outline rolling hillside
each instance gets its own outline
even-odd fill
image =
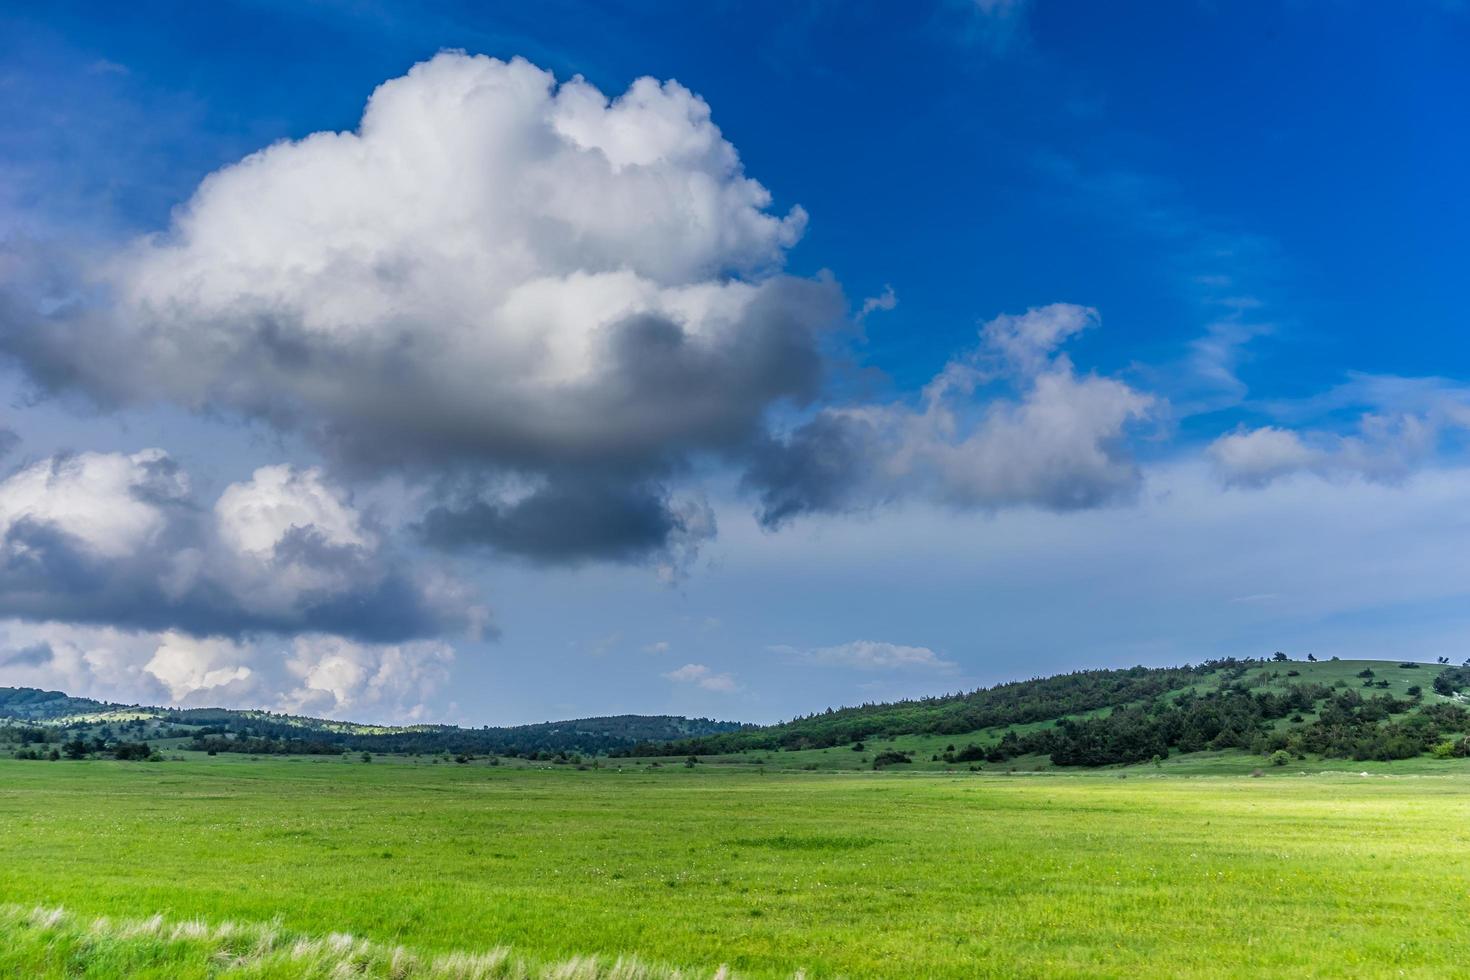
[[[716,763],[797,769],[997,769],[1024,771],[1146,764],[1177,766],[1229,755],[1238,765],[1291,765],[1310,759],[1370,763],[1470,756],[1470,715],[1461,692],[1470,690],[1470,667],[1388,661],[1271,659],[1213,661],[1180,667],[1080,671],[925,699],[833,709],[767,727],[672,716],[621,715],[498,728],[470,729],[444,725],[386,727],[253,711],[207,708],[185,709],[116,704],[26,688],[0,688],[0,740],[41,756],[66,742],[93,754],[162,751],[262,755],[332,755],[350,751],[403,756],[444,754],[564,762],[599,756],[649,765]]]
[[[8,721],[10,728],[39,727],[38,737],[49,737],[47,730],[56,729],[92,738],[145,741],[160,739],[210,750],[256,754],[334,754],[349,750],[389,753],[466,753],[507,755],[577,752],[596,755],[648,744],[737,731],[744,727],[737,723],[676,716],[626,715],[579,719],[509,727],[471,729],[448,725],[376,726],[259,711],[206,708],[187,709],[116,704],[31,688],[0,687],[0,725]]]
[[[801,760],[805,768],[864,768],[869,766],[1051,768],[1138,764],[1207,753],[1241,752],[1278,766],[1311,758],[1383,762],[1425,756],[1470,756],[1470,717],[1460,692],[1470,688],[1470,667],[1388,661],[1269,659],[1209,661],[1197,666],[1083,671],[928,699],[836,709],[770,726],[634,747],[632,756],[673,758],[683,754],[709,761]]]

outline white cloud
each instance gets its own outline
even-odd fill
[[[1354,477],[1380,482],[1399,482],[1415,469],[1433,458],[1445,419],[1411,414],[1385,415],[1370,413],[1360,417],[1356,433],[1347,435],[1318,431],[1299,432],[1274,426],[1239,431],[1217,438],[1206,450],[1225,484],[1258,488],[1272,481],[1302,471],[1335,478]]]
[[[670,652],[671,644],[667,641],[661,640],[645,645],[643,648],[644,652],[651,654],[664,654]]]
[[[273,553],[292,529],[313,528],[325,542],[333,546],[365,548],[376,546],[376,541],[362,529],[360,516],[347,505],[337,492],[325,485],[320,469],[297,470],[286,464],[258,468],[248,483],[231,484],[221,495],[213,508],[222,539],[237,552],[259,556]]]
[[[305,634],[289,639],[262,638],[247,640],[192,636],[176,631],[123,631],[112,628],[28,623],[0,620],[0,649],[47,647],[52,656],[32,664],[6,667],[4,682],[61,689],[72,694],[106,700],[155,704],[256,708],[351,720],[413,722],[429,716],[432,699],[445,686],[454,657],[453,648],[436,640],[393,644],[361,643],[323,634]]]
[[[23,468],[0,484],[0,533],[6,534],[23,522],[62,527],[96,553],[106,557],[119,557],[152,544],[167,525],[166,504],[183,500],[189,494],[188,480],[160,449],[147,449],[131,455],[92,453],[53,457]]]
[[[774,212],[770,191],[744,173],[736,150],[711,120],[709,105],[678,83],[642,78],[613,100],[579,77],[563,82],[526,61],[442,53],[373,91],[355,132],[322,132],[272,145],[206,177],[165,233],[142,238],[91,268],[91,279],[64,292],[74,301],[22,303],[32,271],[20,263],[0,277],[9,294],[0,340],[46,388],[81,388],[102,400],[174,403],[255,418],[314,439],[335,457],[367,470],[469,476],[470,499],[489,508],[440,535],[463,542],[479,532],[493,548],[541,555],[536,537],[564,523],[551,510],[587,513],[628,533],[584,537],[618,560],[661,548],[684,526],[663,483],[695,453],[735,453],[761,433],[773,403],[813,398],[820,383],[819,333],[841,318],[844,302],[835,283],[780,275],[785,253],[802,235],[807,216],[799,207]],[[533,488],[530,508],[497,494],[510,477]],[[638,498],[611,510],[590,502],[607,491]],[[557,537],[550,550],[561,559],[567,544]],[[597,494],[570,491],[600,481]],[[685,532],[674,550],[698,539]]]
[[[1316,466],[1323,455],[1306,445],[1296,432],[1273,426],[1233,433],[1220,437],[1211,444],[1207,450],[1226,483],[1246,486],[1262,486],[1279,477]]]
[[[184,703],[197,692],[213,692],[217,689],[250,681],[255,672],[241,661],[247,659],[240,644],[221,638],[196,638],[170,631],[160,638],[159,645],[143,669],[164,685],[173,703]]]
[[[895,291],[890,284],[885,284],[883,291],[878,296],[868,297],[863,300],[856,318],[859,323],[865,321],[868,316],[877,311],[890,311],[896,308],[898,301]]]
[[[1059,346],[1097,321],[1095,310],[1056,303],[1018,316],[1000,316],[982,327],[980,348],[951,362],[925,387],[922,407],[915,409],[898,403],[825,409],[754,465],[746,483],[761,494],[764,522],[772,526],[805,511],[864,509],[909,495],[963,508],[993,509],[1029,504],[1059,511],[1086,508],[1129,497],[1138,487],[1141,475],[1123,443],[1130,426],[1151,417],[1158,401],[1117,379],[1078,373]],[[997,382],[1014,390],[1014,397],[990,389]]]
[[[485,625],[485,609],[443,572],[422,572],[407,564],[350,504],[343,493],[327,484],[317,470],[276,466],[259,468],[250,480],[228,486],[210,511],[192,501],[187,476],[162,450],[146,450],[137,454],[97,453],[52,457],[25,466],[0,482],[0,613],[32,619],[186,631],[198,635],[236,635],[249,630],[326,630],[368,639],[398,639]]]
[[[377,88],[355,130],[278,143],[208,176],[167,229],[94,264],[91,280],[27,308],[27,265],[13,263],[0,342],[44,388],[85,390],[100,400],[173,403],[261,419],[281,430],[303,433],[356,473],[395,471],[429,488],[420,532],[438,548],[482,547],[544,564],[641,560],[678,582],[716,528],[707,504],[670,486],[702,460],[747,467],[769,526],[807,510],[870,508],[906,496],[963,507],[1081,509],[1129,497],[1139,482],[1125,443],[1131,427],[1155,413],[1158,400],[1118,379],[1078,371],[1059,347],[1098,320],[1090,308],[1058,303],[986,323],[978,350],[949,362],[918,403],[869,404],[823,410],[783,441],[768,436],[768,416],[777,405],[804,412],[821,391],[823,331],[841,318],[846,303],[830,278],[796,279],[780,272],[807,219],[799,206],[780,211],[712,121],[707,103],[677,83],[641,79],[613,100],[578,77],[562,83],[530,63],[444,53]],[[860,304],[859,318],[897,303],[889,287]],[[992,2],[981,12],[1007,17],[1022,5]]]
[[[730,693],[739,689],[739,685],[730,673],[715,672],[705,665],[690,663],[662,675],[666,678],[677,683],[693,685],[708,691],[723,693]]]
[[[386,710],[396,719],[416,721],[431,720],[425,701],[447,682],[454,657],[453,648],[437,640],[388,645],[355,643],[336,636],[308,635],[294,638],[286,667],[299,684],[282,695],[282,701],[298,712],[346,717],[355,712],[379,713]]]
[[[837,645],[802,649],[784,645],[773,647],[773,651],[794,655],[804,660],[820,664],[849,667],[866,671],[915,669],[947,672],[956,669],[958,665],[942,658],[934,651],[926,647],[865,640],[861,640]]]

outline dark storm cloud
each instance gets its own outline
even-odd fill
[[[865,480],[867,467],[872,464],[875,434],[871,425],[863,420],[823,412],[798,428],[787,438],[766,440],[753,455],[741,484],[759,499],[758,519],[765,528],[776,528],[804,513],[840,512],[854,505],[853,490]]]
[[[569,564],[584,560],[637,561],[664,550],[674,532],[687,529],[683,518],[672,510],[664,491],[657,487],[576,483],[542,488],[513,503],[503,504],[476,500],[458,506],[438,505],[427,513],[420,527],[425,542],[450,550],[480,547],[546,564]]]
[[[54,658],[54,652],[49,644],[42,642],[11,651],[0,652],[0,667],[41,667],[51,663]]]

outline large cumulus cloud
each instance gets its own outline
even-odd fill
[[[161,449],[131,453],[87,453],[49,458],[27,465],[0,482],[0,615],[32,620],[103,624],[143,630],[178,629],[197,635],[239,635],[257,632],[324,631],[361,640],[394,641],[483,626],[484,610],[462,586],[442,575],[414,569],[318,470],[263,466],[249,480],[228,486],[210,509],[196,502],[187,475]]]
[[[415,524],[426,542],[446,549],[483,548],[541,564],[599,560],[651,562],[674,578],[715,530],[709,508],[683,477],[708,462],[742,471],[768,527],[806,512],[860,509],[910,495],[979,510],[1021,505],[1074,510],[1128,497],[1139,478],[1126,444],[1129,427],[1153,413],[1155,400],[1120,380],[1077,370],[1060,346],[1097,319],[1091,310],[1062,303],[990,322],[976,351],[954,358],[914,402],[819,407],[828,330],[845,318],[845,300],[830,277],[796,278],[781,271],[807,220],[799,206],[781,212],[713,122],[705,102],[678,83],[641,79],[613,100],[579,77],[563,82],[527,62],[444,53],[375,90],[356,129],[279,142],[207,177],[169,227],[66,276],[52,252],[33,276],[13,253],[0,263],[0,349],[20,361],[41,388],[123,405],[159,401],[250,419],[311,439],[342,476],[401,474],[428,491]],[[281,547],[330,552],[344,543],[312,537]],[[894,308],[891,290],[856,315]],[[806,420],[794,429],[771,431],[775,416]]]
[[[1,342],[47,389],[79,389],[100,400],[127,403],[163,399],[200,410],[220,410],[309,435],[340,464],[369,471],[460,472],[480,478],[479,497],[446,501],[430,528],[519,553],[622,558],[658,550],[684,525],[665,485],[696,453],[730,454],[759,440],[771,404],[812,399],[820,384],[819,334],[841,315],[842,297],[832,282],[785,277],[779,267],[806,224],[800,207],[776,214],[768,190],[748,176],[702,100],[677,83],[641,79],[612,101],[579,77],[563,83],[529,63],[445,53],[378,87],[354,132],[325,132],[271,146],[206,178],[166,233],[140,239],[46,302],[21,304],[11,290]],[[554,507],[574,526],[596,520],[606,505],[580,489],[590,479],[632,501],[615,533],[590,535],[570,551]],[[488,489],[508,474],[536,488],[534,514]]]

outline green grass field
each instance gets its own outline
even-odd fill
[[[65,907],[75,921],[163,916],[203,934],[227,922],[239,930],[270,923],[283,934],[321,937],[342,933],[419,958],[508,946],[531,973],[580,955],[627,956],[709,977],[724,963],[738,976],[1002,976],[1111,975],[1447,975],[1470,960],[1464,922],[1470,911],[1470,767],[1454,759],[1364,776],[1275,769],[1264,777],[1179,775],[1187,768],[1069,775],[783,772],[712,766],[586,771],[324,760],[208,760],[161,763],[0,761],[0,899],[13,907],[0,921],[0,974],[206,976],[229,965],[226,956],[150,960],[113,936],[77,953],[79,933],[53,936],[18,909]],[[390,955],[362,958],[362,971],[392,975]],[[300,975],[304,962],[257,969],[257,975]]]

